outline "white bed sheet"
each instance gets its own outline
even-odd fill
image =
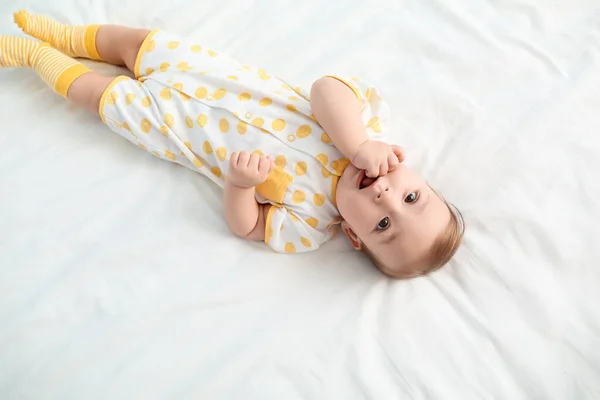
[[[146,398],[266,399],[600,399],[600,182],[600,3],[594,0],[481,0],[347,1],[336,5],[323,1],[253,1],[31,0],[0,3],[0,33],[18,34],[10,13],[22,7],[71,23],[112,23],[169,30],[198,37],[200,41],[306,86],[326,72],[362,76],[378,85],[392,108],[396,140],[407,148],[408,162],[463,211],[469,228],[464,246],[449,267],[427,278],[398,283],[384,278],[353,252],[340,236],[316,253],[293,256],[274,255],[264,245],[242,242],[227,232],[219,190],[199,175],[157,159],[126,143],[94,118],[52,94],[30,70],[0,70],[0,399],[117,399]],[[122,73],[117,67],[90,62],[93,68],[108,74]]]

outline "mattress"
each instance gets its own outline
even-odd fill
[[[0,33],[22,35],[12,23],[12,11],[22,8],[73,24],[106,23],[164,29],[196,37],[199,41],[306,87],[323,74],[360,76],[379,87],[392,110],[393,140],[407,149],[407,163],[464,213],[467,229],[464,245],[449,265],[428,277],[396,282],[381,275],[339,236],[316,252],[291,256],[272,253],[264,244],[244,242],[231,235],[224,221],[220,190],[202,176],[152,157],[111,132],[97,119],[52,93],[31,70],[0,70],[0,399],[462,399],[600,399],[600,390],[600,70],[600,3],[593,0],[552,1],[514,0],[392,0],[328,2],[313,0],[184,1],[98,0],[19,0],[0,3]],[[86,60],[89,67],[111,76],[125,73],[121,68]]]

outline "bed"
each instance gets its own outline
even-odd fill
[[[275,0],[221,1],[61,0],[0,2],[0,34],[21,34],[12,23],[12,12],[22,8],[74,24],[109,23],[176,31],[306,86],[327,73],[363,77],[378,86],[392,109],[393,139],[407,149],[407,163],[427,177],[429,183],[460,208],[468,225],[464,245],[449,266],[425,278],[395,282],[378,273],[339,236],[316,252],[291,256],[273,254],[264,244],[243,242],[231,236],[224,221],[220,192],[208,180],[181,167],[159,161],[112,133],[97,119],[51,93],[31,70],[0,70],[0,340],[0,398],[5,399],[522,399],[600,399],[600,4],[593,0],[535,2],[531,0],[389,0],[340,2]],[[93,69],[113,76],[124,73],[119,67],[85,61]]]

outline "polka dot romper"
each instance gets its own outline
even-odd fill
[[[349,162],[333,145],[331,140],[312,115],[308,92],[283,81],[262,69],[245,65],[194,42],[163,31],[153,31],[142,44],[134,69],[137,80],[121,77],[115,79],[102,96],[100,111],[103,121],[113,130],[143,149],[161,158],[200,172],[223,188],[228,169],[229,154],[233,151],[250,150],[260,154],[271,155],[277,165],[265,182],[256,188],[258,202],[271,204],[265,231],[265,242],[276,251],[290,253],[314,250],[334,235],[341,220],[335,201],[336,183]],[[375,88],[355,78],[346,79],[335,77],[349,86],[362,104],[362,115],[369,137],[382,141],[385,123],[389,117],[388,109]]]

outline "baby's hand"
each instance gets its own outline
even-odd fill
[[[390,145],[384,142],[368,140],[359,147],[358,151],[352,160],[353,165],[360,169],[364,169],[368,177],[374,178],[378,176],[382,176],[393,170],[400,163],[404,161],[404,151],[398,146],[394,145]]]
[[[244,188],[254,187],[264,182],[274,167],[274,163],[270,156],[262,157],[256,154],[246,151],[236,152],[231,152],[229,170],[227,176],[227,181],[236,186]]]

